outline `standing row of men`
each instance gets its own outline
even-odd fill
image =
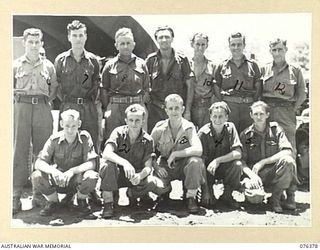
[[[194,49],[194,57],[190,61],[183,55],[175,51],[171,46],[174,36],[173,30],[167,26],[158,28],[155,33],[155,38],[159,46],[158,52],[149,55],[145,62],[132,53],[135,45],[132,31],[127,28],[119,29],[115,36],[115,45],[120,54],[106,63],[101,76],[98,61],[95,55],[85,50],[85,45],[87,38],[86,26],[75,20],[67,26],[68,32],[68,39],[71,44],[71,49],[59,55],[55,61],[55,68],[47,59],[43,59],[38,55],[42,44],[42,32],[37,29],[27,29],[24,33],[23,42],[26,54],[14,62],[14,97],[15,101],[13,195],[13,213],[21,210],[20,195],[28,177],[27,163],[29,155],[30,142],[33,147],[33,155],[37,155],[52,132],[52,120],[50,102],[55,98],[58,86],[61,92],[62,102],[60,113],[70,109],[78,110],[82,121],[81,128],[87,130],[92,138],[95,149],[99,153],[98,142],[98,114],[95,102],[100,95],[103,112],[110,109],[110,116],[106,118],[105,139],[108,139],[114,129],[125,124],[125,111],[133,102],[147,107],[148,132],[150,132],[157,122],[167,118],[165,99],[168,95],[174,93],[181,96],[185,104],[184,116],[195,123],[198,129],[208,122],[206,111],[214,101],[225,100],[230,108],[230,121],[235,123],[237,131],[241,131],[250,124],[249,107],[253,102],[262,98],[271,106],[271,118],[282,125],[294,149],[295,147],[295,111],[305,99],[305,89],[301,71],[285,61],[286,41],[278,39],[270,44],[270,51],[275,61],[260,70],[256,63],[244,57],[245,37],[240,33],[232,34],[229,38],[229,45],[232,57],[217,66],[203,56],[209,40],[206,35],[198,33],[193,36],[191,45]]]

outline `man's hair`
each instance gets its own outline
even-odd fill
[[[278,38],[276,38],[272,40],[269,42],[269,47],[271,48],[279,44],[283,44],[286,48],[287,44],[287,40],[282,39]]]
[[[78,30],[82,28],[84,28],[85,34],[87,33],[87,29],[85,24],[82,23],[78,20],[73,20],[72,22],[67,25],[67,30],[69,35],[70,34],[72,30]]]
[[[42,41],[43,35],[43,34],[41,30],[36,28],[29,28],[25,30],[24,29],[23,36],[23,40],[26,41],[28,36],[38,36]]]
[[[61,119],[64,120],[68,120],[70,118],[74,120],[79,120],[80,118],[80,113],[77,111],[73,109],[69,109],[61,113]]]
[[[172,101],[181,103],[182,107],[184,103],[182,97],[180,95],[176,94],[172,94],[168,95],[165,99],[165,107],[169,101]]]
[[[194,43],[196,38],[198,37],[206,40],[207,42],[208,43],[209,43],[209,39],[208,35],[205,35],[207,34],[196,32],[198,33],[194,33],[190,40],[191,44],[192,44]]]
[[[231,34],[228,38],[228,42],[230,43],[231,39],[236,38],[242,38],[243,43],[245,46],[245,37],[242,33],[238,32],[235,32]]]
[[[253,108],[258,107],[256,106],[260,106],[264,108],[267,114],[268,113],[270,112],[270,107],[265,102],[261,101],[257,101],[253,103],[250,107],[250,112],[252,112]]]
[[[224,109],[223,110],[225,111],[226,115],[228,115],[232,112],[231,111],[229,107],[226,102],[222,101],[220,102],[216,102],[211,105],[209,109],[210,116],[214,110]]]
[[[127,118],[129,113],[133,113],[137,115],[143,115],[141,116],[145,117],[146,112],[144,107],[142,105],[138,104],[133,104],[128,107],[127,107],[125,111],[126,116]]]
[[[172,28],[170,26],[166,25],[165,26],[161,26],[157,28],[154,34],[155,39],[157,40],[157,36],[158,32],[165,30],[168,30],[171,34],[173,39],[174,37],[174,32]]]
[[[118,29],[116,33],[115,34],[115,42],[119,36],[124,36],[128,35],[132,37],[132,40],[134,40],[134,38],[132,30],[129,28],[124,27],[119,29]]]

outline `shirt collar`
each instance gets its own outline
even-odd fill
[[[59,139],[58,143],[59,145],[62,141],[66,140],[65,135],[63,131],[64,130],[60,131]],[[83,142],[81,138],[80,132],[78,131],[76,136],[79,142],[82,144]]]
[[[181,127],[184,130],[186,130],[192,127],[192,123],[188,122],[186,119],[182,118]],[[170,129],[169,123],[169,119],[166,119],[164,124],[163,125],[166,130]]]
[[[90,58],[89,52],[84,49],[83,54],[82,52],[81,58],[83,58],[83,57],[87,59],[91,59]],[[69,49],[66,54],[67,57],[74,57],[72,50],[73,49]]]
[[[120,61],[124,63],[129,64],[134,61],[136,60],[137,56],[136,55],[132,53],[131,55],[131,59],[127,62],[123,61],[120,57],[120,54],[117,54],[117,61]]]
[[[43,63],[44,59],[42,59],[42,58],[39,54],[39,60],[33,65],[29,59],[27,57],[25,53],[21,58],[21,62],[24,63],[22,62],[26,62],[34,66],[35,66],[39,65]]]
[[[278,71],[279,74],[281,72],[289,66],[287,62],[285,60],[284,66],[283,64],[283,68],[282,66]],[[274,61],[273,60],[272,67],[273,68],[277,68],[277,66],[276,66]]]
[[[249,61],[245,55],[244,54],[241,60],[241,64],[239,65],[241,65],[245,62]],[[227,63],[233,63],[234,65],[234,62],[232,58],[232,56],[231,56],[227,59]]]

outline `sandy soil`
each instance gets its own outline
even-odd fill
[[[311,197],[310,193],[306,187],[299,188],[296,194],[297,209],[294,211],[286,211],[282,214],[277,214],[271,211],[265,200],[263,204],[255,205],[249,204],[244,201],[244,196],[238,192],[234,192],[234,197],[240,202],[242,206],[240,210],[231,210],[219,202],[211,209],[201,208],[200,214],[194,215],[188,214],[181,198],[182,192],[181,183],[177,181],[174,184],[176,192],[170,194],[171,202],[165,210],[160,212],[155,209],[153,204],[145,206],[139,206],[133,209],[128,207],[128,201],[125,195],[125,189],[120,189],[120,196],[119,205],[115,212],[115,217],[109,221],[101,218],[102,207],[92,205],[93,215],[83,218],[78,215],[76,208],[64,208],[60,210],[54,215],[46,217],[42,217],[38,214],[41,208],[35,208],[31,209],[31,191],[27,189],[22,200],[23,206],[23,210],[12,218],[12,227],[16,228],[37,227],[95,227],[118,226],[143,226],[147,225],[166,226],[175,226],[179,225],[188,226],[261,226],[265,227],[280,226],[311,226]],[[217,197],[222,193],[221,186],[217,185],[215,188],[215,194]]]

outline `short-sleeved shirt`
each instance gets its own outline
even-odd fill
[[[254,60],[250,60],[243,56],[242,61],[239,67],[233,62],[232,58],[225,60],[217,66],[215,73],[215,80],[221,91],[223,95],[228,95],[238,97],[253,97],[256,91],[256,83],[261,81],[261,73],[258,65]]]
[[[153,151],[153,140],[151,136],[141,129],[141,132],[133,144],[131,144],[128,132],[128,125],[123,125],[125,126],[120,126],[114,129],[109,138],[106,142],[106,145],[111,144],[114,148],[114,153],[127,160],[131,163],[137,172],[139,172],[145,167],[145,163],[151,158]]]
[[[256,163],[261,160],[269,157],[281,151],[282,150],[287,149],[292,150],[292,147],[285,134],[285,133],[281,127],[277,122],[270,122],[263,133],[258,132],[254,127],[254,125],[251,125],[240,134],[240,139],[243,146],[243,152],[242,156],[244,160],[249,165],[247,166],[252,166]]]
[[[56,72],[53,64],[49,60],[40,58],[34,65],[24,54],[23,56],[15,60],[13,64],[14,88],[14,94],[33,95],[42,95],[49,96],[49,91],[50,87],[57,87],[58,85],[56,76]]]
[[[158,122],[153,129],[151,135],[154,141],[155,148],[156,152],[159,152],[163,158],[167,159],[173,151],[177,151],[182,150],[191,146],[191,142],[196,135],[197,138],[197,134],[194,124],[183,118],[182,119],[181,127],[178,132],[175,141],[172,135],[171,130],[169,123],[169,119],[163,120]]]
[[[203,126],[198,132],[199,137],[201,141],[203,148],[203,152],[202,157],[206,165],[210,164],[211,161],[219,157],[227,154],[234,150],[238,149],[242,150],[242,145],[240,141],[239,136],[234,124],[230,122],[226,122],[223,128],[221,133],[218,135],[212,125],[212,123],[209,123]]]
[[[186,80],[194,76],[189,64],[188,58],[182,54],[178,53],[173,50],[173,55],[169,63],[168,69],[166,74],[163,74],[161,67],[161,53],[159,49],[158,51],[151,54],[147,57],[146,61],[150,77],[151,88],[150,95],[151,99],[156,101],[163,102],[168,94],[177,94],[181,96],[185,101],[186,97],[186,91],[187,87],[186,84]]]
[[[195,76],[196,82],[194,97],[195,98],[209,98],[213,96],[213,85],[215,84],[214,80],[215,64],[210,60],[209,60],[205,57],[205,66],[202,71],[198,76]],[[194,63],[193,57],[190,61],[190,66],[194,73]]]
[[[290,101],[295,102],[298,97],[305,95],[305,84],[302,73],[299,67],[289,64],[285,63],[283,67],[279,69],[275,66],[273,62],[267,64],[262,68],[263,78],[263,97],[276,98],[283,101]]]
[[[144,60],[140,58],[133,54],[131,59],[127,62],[121,60],[120,56],[118,55],[112,59],[107,62],[103,70],[102,77],[102,88],[105,89],[109,96],[131,96],[144,95],[144,93],[149,92],[150,85],[149,82],[149,76],[147,68]]]
[[[64,172],[72,168],[80,165],[90,160],[97,159],[98,155],[95,151],[92,140],[90,135],[87,131],[83,130],[78,132],[76,138],[70,145],[67,141],[64,135],[64,131],[60,131],[51,135],[45,144],[43,150],[38,154],[40,155],[37,157],[51,165],[56,164],[58,170]]]
[[[62,96],[74,97],[79,98],[85,98],[94,100],[96,97],[97,91],[101,80],[98,60],[94,54],[84,50],[80,62],[77,62],[75,58],[71,49],[65,52],[64,52],[57,56],[55,60],[55,65],[57,73],[57,80],[61,87]]]

